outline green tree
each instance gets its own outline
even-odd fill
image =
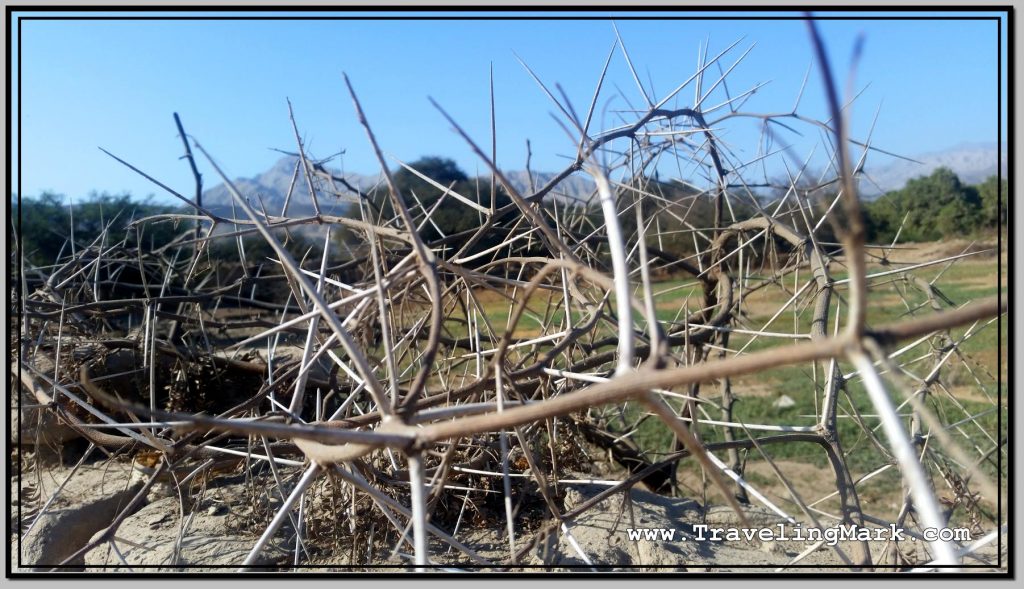
[[[441,185],[447,186],[453,184],[465,183],[469,178],[457,165],[452,159],[436,156],[426,156],[407,165],[421,174],[430,178]],[[415,191],[421,199],[428,195],[440,192],[431,183],[404,167],[400,167],[393,175],[397,187],[402,191]]]
[[[423,227],[421,234],[428,242],[442,237],[470,230],[480,225],[480,216],[479,212],[454,199],[451,195],[446,196],[444,191],[406,168],[402,167],[397,170],[393,176],[396,186],[403,195],[406,205],[413,213],[414,217],[422,219],[425,211],[430,212],[430,219]],[[428,156],[411,163],[409,166],[438,184],[469,198],[474,198],[476,190],[471,184],[467,175],[450,159],[433,156]],[[443,196],[446,200],[439,205],[437,203]]]
[[[421,224],[420,234],[428,244],[444,239],[450,242],[448,252],[458,251],[486,221],[485,215],[478,210],[465,204],[446,192],[450,190],[489,209],[491,202],[489,178],[471,179],[451,159],[435,156],[426,156],[407,165],[420,174],[401,167],[393,173],[393,177],[396,185],[417,224]],[[499,244],[507,236],[507,232],[500,224],[489,228],[485,234],[474,241],[466,253],[473,253]],[[395,214],[389,196],[384,190],[375,196],[376,207],[386,219]],[[500,186],[495,196],[495,207],[500,208],[512,202]],[[428,212],[431,216],[428,221],[422,222]],[[425,180],[420,175],[430,178],[434,183]],[[438,188],[435,183],[445,188]]]
[[[1007,221],[1007,200],[1008,188],[1007,181],[1003,180],[1000,187],[998,179],[994,174],[977,187],[982,204],[981,217],[982,223],[987,227],[1004,227]]]
[[[870,239],[882,242],[892,240],[901,226],[900,241],[930,241],[957,234],[969,233],[980,226],[982,202],[977,188],[963,185],[954,172],[941,166],[929,175],[910,180],[903,189],[887,193],[865,208]]]
[[[44,191],[38,198],[25,197],[20,200],[12,196],[13,229],[18,230],[18,217],[20,212],[19,243],[28,261],[37,265],[52,264],[62,252],[67,256],[71,251],[70,241],[73,234],[76,251],[89,246],[106,227],[108,231],[107,244],[125,239],[129,246],[139,245],[138,238],[142,238],[141,245],[145,248],[159,247],[168,243],[185,228],[168,221],[149,223],[140,226],[138,231],[127,226],[133,221],[145,216],[178,211],[176,207],[152,203],[150,199],[135,202],[129,194],[92,193],[86,198],[75,199],[73,208],[66,196]]]

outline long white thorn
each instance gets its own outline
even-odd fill
[[[862,352],[853,352],[851,359],[861,375],[866,389],[879,417],[904,479],[908,485],[915,509],[924,527],[937,531],[945,527],[946,523],[943,519],[939,506],[925,472],[915,452],[915,448],[903,426],[893,404],[877,371],[868,356]],[[957,548],[952,541],[937,539],[930,542],[934,558],[931,564],[938,566],[947,566],[960,564]]]
[[[419,453],[412,453],[408,455],[411,492],[411,505],[413,528],[413,540],[415,556],[416,572],[424,572],[429,560],[426,536],[426,503],[424,491],[424,481],[422,457]]]

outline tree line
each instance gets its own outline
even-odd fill
[[[948,168],[939,167],[929,175],[909,180],[902,189],[888,192],[864,206],[865,219],[868,239],[877,242],[891,242],[899,234],[900,242],[915,242],[930,241],[1004,227],[1007,222],[1008,189],[1006,180],[999,186],[997,176],[991,176],[978,185],[963,184],[958,176]]]
[[[63,254],[71,253],[73,232],[75,248],[89,247],[106,227],[109,239],[123,240],[126,245],[151,249],[165,245],[189,229],[185,223],[164,222],[129,225],[138,218],[164,213],[187,212],[182,207],[153,202],[151,197],[138,202],[128,194],[93,194],[70,205],[64,196],[48,192],[20,200],[21,231],[17,231],[19,199],[12,198],[12,227],[28,262],[38,265],[52,264]],[[898,236],[900,242],[929,241],[1004,227],[1007,221],[1007,185],[1005,179],[1000,190],[995,175],[976,185],[964,184],[949,168],[938,168],[929,175],[911,179],[902,189],[890,191],[863,206],[868,239],[875,243],[889,243]],[[500,184],[491,195],[490,178],[470,178],[450,159],[430,155],[409,165],[444,189],[401,167],[392,176],[415,218],[423,220],[423,211],[431,212],[429,220],[423,222],[419,232],[427,243],[445,242],[449,253],[455,253],[485,220],[483,213],[456,201],[446,191],[453,191],[486,207],[499,209],[513,202]],[[654,218],[652,207],[678,207],[680,215],[660,216],[670,221],[649,230],[648,243],[681,256],[692,255],[700,244],[694,242],[697,229],[711,227],[714,214],[713,199],[705,193],[678,181],[665,182],[654,178],[642,180],[642,192],[655,197],[640,199],[641,218]],[[559,214],[566,230],[585,237],[604,223],[596,201],[589,204],[547,201],[540,208],[552,222]],[[396,215],[386,188],[367,195],[362,213],[355,204],[349,216],[370,215],[376,222]],[[497,224],[466,248],[465,255],[490,249],[502,243],[515,222],[515,218]],[[230,257],[236,250],[235,240],[218,240],[209,254]],[[319,247],[293,235],[289,244],[296,252]],[[636,213],[630,208],[621,218],[625,231],[636,229]],[[271,254],[257,236],[246,242],[256,254]],[[738,198],[731,199],[733,216],[753,211]],[[520,254],[533,248],[539,251],[540,243],[517,246]],[[633,203],[622,201],[620,211]],[[15,242],[9,240],[9,251],[14,251]],[[621,198],[635,198],[628,191]]]

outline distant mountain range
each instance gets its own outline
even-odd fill
[[[261,203],[271,215],[281,215],[298,158],[294,156],[285,156],[277,161],[271,168],[253,177],[234,179],[233,184],[258,210]],[[553,193],[554,198],[586,198],[594,190],[594,184],[580,172],[565,179]],[[305,177],[300,169],[289,203],[288,212],[290,216],[312,214],[313,209]],[[204,191],[203,202],[205,207],[218,214],[230,214],[232,201],[229,191],[223,183]],[[313,178],[318,187],[318,203],[324,214],[343,214],[353,199],[334,196],[320,189],[327,187],[326,182],[318,178]],[[327,171],[337,177],[343,177],[352,187],[366,193],[384,185],[383,176],[352,173],[343,174],[338,170],[326,167]],[[532,193],[529,175],[526,171],[512,170],[503,172],[519,193],[524,194]],[[537,190],[555,177],[555,173],[533,172],[533,185]],[[337,190],[353,197],[353,193],[337,182]]]
[[[864,168],[868,178],[863,179],[860,185],[861,194],[866,197],[874,197],[903,187],[907,181],[920,176],[926,176],[939,167],[948,167],[966,184],[977,184],[996,174],[998,162],[996,143],[963,143],[948,149],[909,156],[920,164],[879,154],[868,155],[868,163]],[[1008,168],[1008,158],[1004,147],[1002,155],[1002,175],[1006,176]],[[878,166],[872,166],[871,162],[880,160],[888,162]]]
[[[966,184],[976,184],[996,173],[997,163],[996,143],[964,143],[949,149],[910,156],[915,162],[898,159],[880,154],[870,154],[865,170],[867,176],[860,184],[861,195],[872,198],[889,191],[902,188],[908,180],[929,174],[940,166],[948,167]],[[269,169],[253,177],[233,180],[236,188],[258,208],[260,200],[268,213],[275,215],[281,214],[297,160],[295,156],[284,156]],[[577,173],[564,180],[553,194],[553,198],[588,198],[594,190],[594,183],[582,173]],[[288,215],[312,214],[313,210],[305,179],[300,172],[289,205]],[[216,213],[230,215],[232,200],[226,186],[220,184],[204,192],[204,205]],[[353,187],[365,192],[383,183],[383,177],[376,175],[347,173],[343,176]],[[328,214],[345,214],[350,200],[325,194],[319,201],[322,212]],[[524,170],[508,170],[503,173],[521,194],[531,193],[529,174]],[[556,175],[549,172],[533,172],[534,188],[540,188]],[[1001,168],[1005,176],[1008,168],[1008,160],[1004,150]],[[337,169],[326,168],[335,176],[343,175]],[[886,162],[879,166],[872,165],[873,160]],[[352,193],[338,185],[340,192]]]
[[[265,207],[268,213],[274,215],[282,215],[298,157],[286,156],[280,159],[269,169],[253,177],[245,178],[236,178],[232,182],[241,194],[246,197],[255,208]],[[313,213],[313,209],[306,180],[300,169],[289,203],[288,215],[304,215]],[[221,183],[203,192],[203,205],[215,213],[231,215],[232,198],[225,184]],[[318,201],[321,206],[321,211],[326,214],[342,214],[347,211],[348,202],[335,197],[320,197]],[[359,190],[369,190],[376,182],[378,178],[356,174],[346,174],[345,178]],[[341,175],[337,170],[329,170],[336,175]],[[245,216],[239,211],[238,216]]]

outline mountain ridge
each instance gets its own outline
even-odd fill
[[[996,173],[998,162],[995,142],[963,142],[949,148],[920,154],[911,158],[917,162],[900,159],[879,166],[872,166],[870,155],[859,187],[864,198],[873,199],[887,192],[902,188],[908,180],[929,174],[940,166],[948,167],[966,184],[976,184]],[[268,169],[254,176],[238,178],[232,181],[242,195],[253,200],[253,205],[265,207],[269,214],[282,214],[288,189],[298,160],[297,156],[285,155]],[[564,180],[552,194],[552,198],[586,199],[593,193],[594,183],[582,173],[575,173]],[[524,170],[507,170],[502,172],[521,194],[528,194],[541,187],[555,177],[557,173],[545,172],[532,172],[534,190],[530,189],[530,175]],[[308,215],[314,212],[306,181],[300,169],[288,207],[289,215]],[[231,212],[232,200],[226,186],[222,183],[204,191],[203,204],[217,214]],[[381,174],[342,173],[337,169],[325,167],[333,176],[342,177],[357,190],[368,192],[384,184]],[[324,191],[318,202],[323,213],[341,215],[346,213],[349,203],[354,201],[355,194],[339,185],[339,190],[347,194],[347,198],[331,195],[328,189]],[[1001,169],[1005,177],[1008,169],[1008,159],[1004,148]],[[318,184],[325,189],[330,187],[317,177]]]
[[[998,167],[1005,178],[1008,170],[1008,159],[1005,145],[1002,151],[1002,160],[1000,168],[996,142],[961,142],[949,148],[922,153],[910,158],[920,163],[902,159],[880,166],[865,165],[866,178],[862,179],[859,187],[863,196],[870,198],[880,196],[884,193],[902,188],[909,180],[930,174],[939,167],[946,167],[952,170],[964,184],[978,184],[996,173]]]
[[[271,168],[254,176],[237,178],[231,181],[242,195],[252,200],[257,207],[261,205],[271,214],[281,214],[298,160],[297,156],[286,155],[278,160]],[[318,204],[324,214],[343,214],[349,203],[354,202],[357,195],[341,185],[336,186],[347,198],[332,195],[328,184],[320,177],[314,178],[317,183]],[[565,178],[553,193],[553,197],[568,198],[586,198],[594,189],[593,182],[578,173]],[[305,177],[300,169],[288,206],[288,214],[310,214],[314,212]],[[376,187],[385,185],[381,174],[343,173],[339,170],[324,165],[325,170],[336,177],[342,177],[354,188],[363,192],[370,192]],[[203,192],[203,205],[215,213],[230,211],[232,204],[231,196],[225,184],[221,183]],[[530,174],[523,170],[510,170],[502,172],[519,193],[526,194],[534,191],[530,189]],[[538,189],[555,177],[556,173],[544,172],[532,172],[534,188]]]

